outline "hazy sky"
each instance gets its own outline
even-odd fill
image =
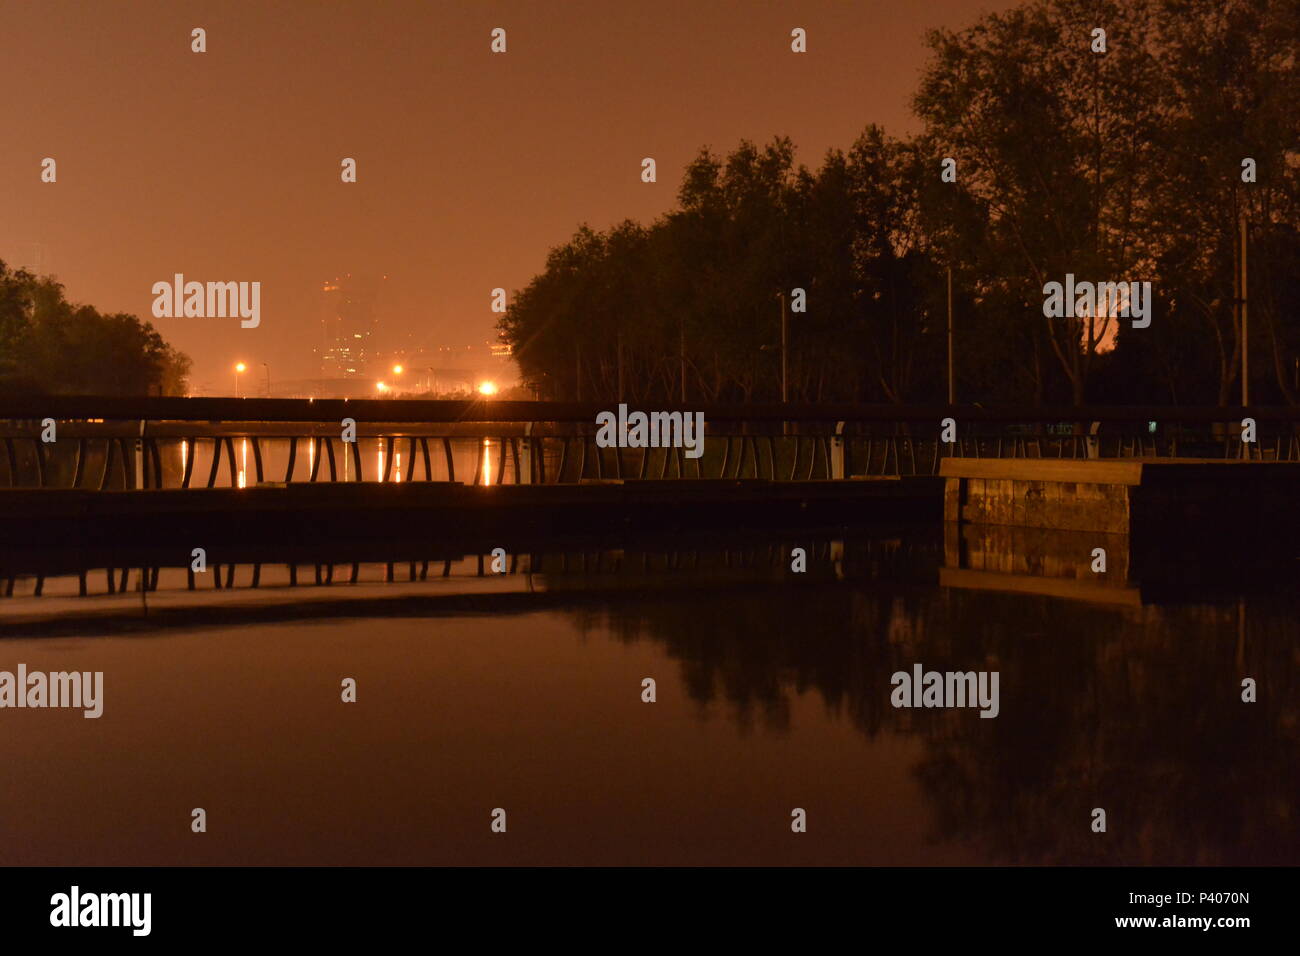
[[[0,147],[0,259],[37,243],[72,300],[148,318],[195,361],[194,381],[220,391],[235,359],[268,364],[277,379],[314,376],[323,280],[345,272],[388,274],[380,334],[386,344],[479,345],[494,337],[491,288],[520,289],[582,221],[599,230],[628,217],[648,222],[672,206],[683,166],[703,144],[725,152],[740,140],[792,136],[802,162],[814,167],[829,146],[848,147],[864,125],[877,121],[897,135],[915,129],[908,105],[925,58],[923,33],[932,26],[960,27],[1010,0],[706,0],[463,2],[400,0],[193,3],[170,0],[54,2],[5,2],[0,47],[4,116]],[[261,281],[261,327],[241,330],[237,318],[151,318],[152,284],[178,272],[198,281]],[[657,184],[640,182],[640,160],[649,155],[659,164]],[[790,53],[792,28],[808,30],[808,54]],[[341,158],[357,158],[358,183],[340,182]],[[508,31],[508,53],[489,52],[493,27]],[[40,162],[57,159],[58,183],[40,183]],[[192,28],[206,28],[208,53],[190,52]]]

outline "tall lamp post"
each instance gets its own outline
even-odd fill
[[[784,291],[777,292],[781,305],[781,402],[785,404],[788,400],[787,353],[787,320],[786,297]]]
[[[243,362],[239,362],[234,366],[235,378],[235,397],[240,398],[239,378],[240,374],[246,371],[247,366]]]
[[[266,398],[272,398],[271,389],[271,382],[268,363],[264,362],[262,363],[265,372],[266,388]]]
[[[952,275],[951,265],[947,270],[947,356],[948,402],[949,406],[955,405],[955,389],[953,335],[953,308]]]
[[[1249,406],[1249,375],[1248,352],[1249,348],[1247,306],[1247,221],[1244,212],[1240,218],[1240,274],[1239,301],[1241,325],[1242,356],[1241,361],[1241,384],[1242,406]]]

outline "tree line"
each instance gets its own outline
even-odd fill
[[[958,402],[1228,404],[1239,400],[1243,331],[1238,286],[1242,226],[1245,222],[1251,402],[1295,404],[1300,398],[1300,78],[1300,20],[1294,0],[1035,0],[957,31],[935,30],[928,35],[929,59],[912,102],[922,130],[901,140],[870,124],[848,149],[830,149],[815,170],[796,163],[794,143],[782,136],[760,146],[745,140],[724,156],[703,147],[684,172],[674,209],[647,226],[628,219],[602,232],[585,225],[548,255],[543,271],[516,293],[498,326],[528,384],[545,399],[760,401],[780,398],[782,297],[786,300],[788,391],[791,401],[943,402],[947,395],[949,275]],[[1152,281],[1153,322],[1142,330],[1107,314],[1046,318],[1043,286],[1068,274],[1092,282]],[[788,311],[794,289],[805,290],[806,312]]]
[[[24,269],[12,269],[0,260],[0,394],[30,393],[104,395],[184,395],[191,362],[188,356],[172,348],[152,326],[127,313],[102,313],[92,307],[68,302],[63,286],[50,276],[38,276]]]

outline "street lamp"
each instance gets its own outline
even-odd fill
[[[781,403],[787,403],[787,321],[786,298],[785,293],[782,291],[777,294],[781,304]]]
[[[234,366],[235,378],[235,397],[240,398],[239,381],[239,375],[245,371],[246,371],[247,366],[241,361]]]

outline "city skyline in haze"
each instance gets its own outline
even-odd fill
[[[0,62],[11,117],[0,149],[5,215],[0,222],[0,257],[54,274],[73,301],[137,315],[195,361],[191,381],[221,390],[233,362],[267,363],[277,380],[317,375],[322,282],[335,274],[387,275],[378,342],[382,349],[482,346],[496,338],[491,290],[520,290],[583,222],[601,230],[627,218],[650,222],[674,206],[682,170],[703,145],[723,153],[742,141],[791,136],[800,162],[815,168],[829,148],[847,148],[869,122],[902,136],[919,128],[909,104],[926,57],[925,30],[959,27],[1012,4],[945,0],[929,4],[667,2],[650,5],[346,3],[331,5],[197,4],[183,8],[152,0],[123,7],[57,3],[10,6]],[[151,286],[178,273],[202,282],[261,282],[262,321],[243,329],[236,318],[153,317]],[[808,54],[790,53],[790,30],[807,30]],[[340,181],[340,163],[348,156],[357,160],[357,183]],[[657,183],[641,183],[641,159],[656,159]],[[507,30],[507,53],[490,52],[491,30]],[[57,160],[57,182],[41,182],[43,158]],[[191,29],[205,29],[207,52],[191,52]]]

